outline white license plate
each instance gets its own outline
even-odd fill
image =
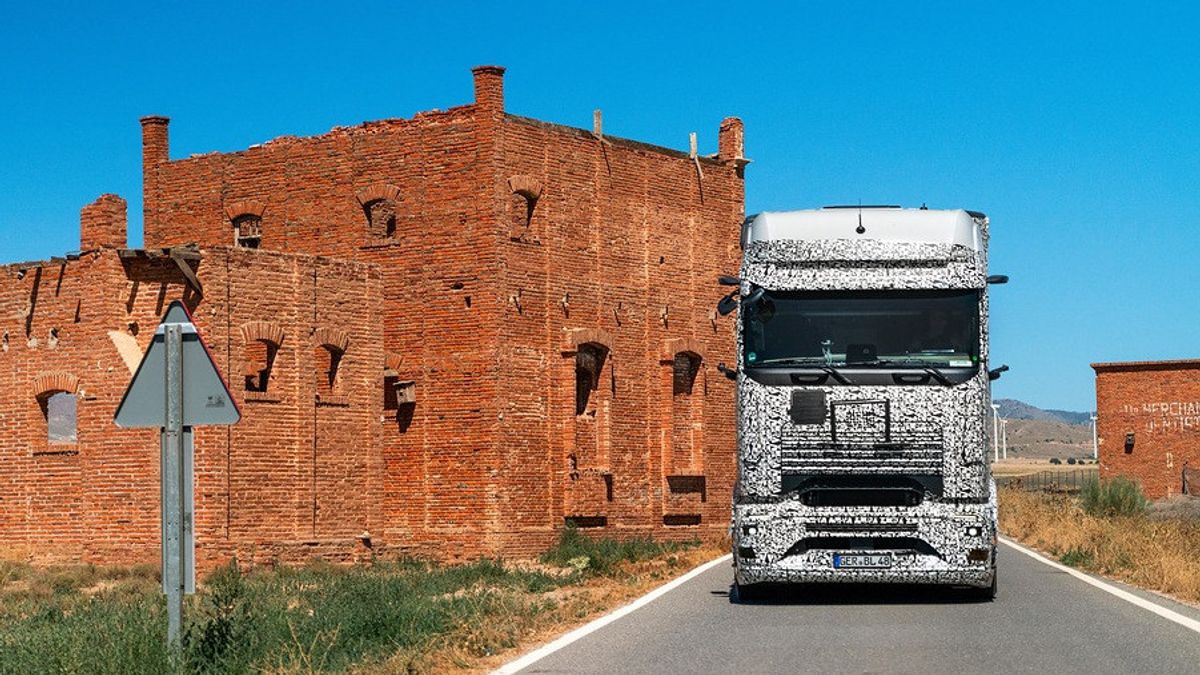
[[[890,568],[892,565],[892,555],[889,553],[874,554],[870,553],[854,554],[835,554],[833,558],[833,566],[838,569],[847,568]]]

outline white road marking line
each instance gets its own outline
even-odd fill
[[[1054,568],[1067,573],[1093,586],[1195,632],[1200,634],[1200,621],[1186,616],[1150,601],[1077,570],[1054,561],[1005,537],[1000,537],[1002,542],[1012,548]]]
[[[703,564],[638,598],[632,602],[592,621],[529,653],[493,671],[493,675],[508,675],[516,673],[549,655],[646,605],[697,576],[722,563],[731,562],[731,553],[721,557]]]

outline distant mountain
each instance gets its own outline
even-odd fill
[[[1092,456],[1092,437],[1089,413],[1054,410],[1045,410],[1018,400],[1010,399],[997,399],[993,402],[998,403],[1000,417],[1007,420],[1007,439],[1010,458],[1027,459],[1042,459]]]
[[[1090,413],[1084,412],[1075,412],[1049,409],[1045,410],[1015,399],[998,399],[993,402],[1000,405],[999,412],[1001,418],[1026,420],[1049,421],[1059,422],[1072,425],[1090,425]]]

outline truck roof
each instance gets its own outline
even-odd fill
[[[951,210],[916,209],[887,206],[839,207],[779,212],[763,212],[748,219],[744,232],[744,244],[760,241],[788,240],[799,241],[851,240],[859,239],[896,242],[959,244],[980,252],[985,247],[983,229],[986,218],[983,214],[959,209]]]

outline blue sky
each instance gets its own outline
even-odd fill
[[[1200,175],[1200,51],[1194,47],[1200,16],[1186,4],[1143,7],[1097,3],[784,3],[746,8],[736,3],[529,3],[373,3],[187,4],[21,3],[0,12],[0,261],[44,258],[78,247],[78,209],[102,192],[117,192],[129,199],[132,242],[141,243],[139,115],[171,115],[171,156],[242,148],[283,134],[308,135],[342,125],[470,102],[472,64],[505,64],[507,108],[512,112],[589,128],[594,107],[605,109],[605,132],[686,150],[688,131],[698,131],[702,152],[715,152],[717,123],[726,115],[739,114],[747,125],[747,211],[860,202],[984,210],[992,217],[992,270],[1013,277],[993,294],[993,361],[1012,366],[994,392],[1045,407],[1089,410],[1095,402],[1091,361],[1200,357],[1195,292]]]

